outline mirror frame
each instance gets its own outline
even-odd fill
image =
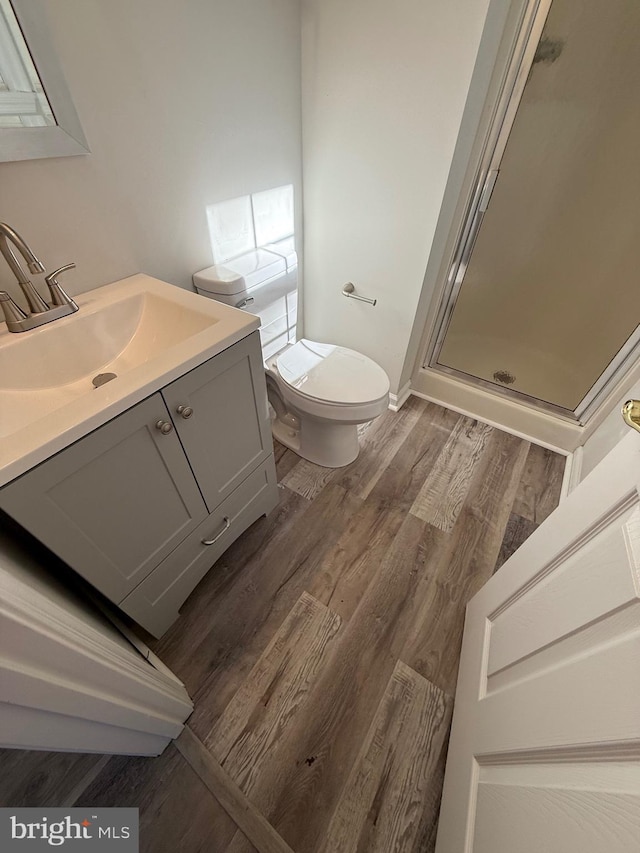
[[[15,128],[0,128],[0,162],[89,154],[90,150],[77,114],[48,30],[46,9],[42,0],[10,0],[57,123],[56,126]]]

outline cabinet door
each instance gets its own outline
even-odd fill
[[[148,631],[157,637],[161,636],[178,617],[180,608],[188,596],[220,556],[243,531],[258,518],[274,509],[278,502],[278,493],[274,461],[272,455],[246,479],[220,506],[128,596],[120,603],[120,607]]]
[[[259,332],[254,332],[249,336],[172,383],[162,391],[208,508],[211,513],[273,450],[268,413],[265,378],[260,346]],[[191,408],[193,413],[186,420],[178,411],[178,407]]]
[[[165,435],[154,426],[161,419],[170,423],[168,412],[160,394],[155,394],[26,474],[0,491],[0,506],[17,521],[114,602],[118,603],[150,573],[208,514],[175,431]]]

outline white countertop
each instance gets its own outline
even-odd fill
[[[9,334],[4,323],[0,324],[0,487],[12,480],[259,328],[260,318],[140,273],[75,297],[79,312],[31,331]],[[91,380],[100,372],[115,372],[118,377],[95,389]]]

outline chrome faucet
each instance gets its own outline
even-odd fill
[[[11,297],[7,291],[0,290],[0,307],[3,311],[8,330],[12,332],[20,332],[32,329],[79,310],[77,304],[64,290],[57,280],[57,274],[75,267],[75,264],[67,264],[45,278],[51,294],[51,304],[46,303],[27,276],[13,250],[12,245],[19,251],[33,274],[45,273],[45,268],[24,240],[15,230],[5,223],[0,223],[0,251],[14,274],[28,304],[29,314],[25,313]]]

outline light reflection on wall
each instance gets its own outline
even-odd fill
[[[264,266],[265,252],[277,257],[280,261],[277,273],[258,285],[248,287],[247,294],[252,300],[246,309],[260,316],[262,321],[261,336],[265,360],[296,339],[297,304],[297,256],[295,248],[294,213],[294,194],[292,184],[209,205],[206,211],[214,263],[244,274],[244,270],[255,270]]]

